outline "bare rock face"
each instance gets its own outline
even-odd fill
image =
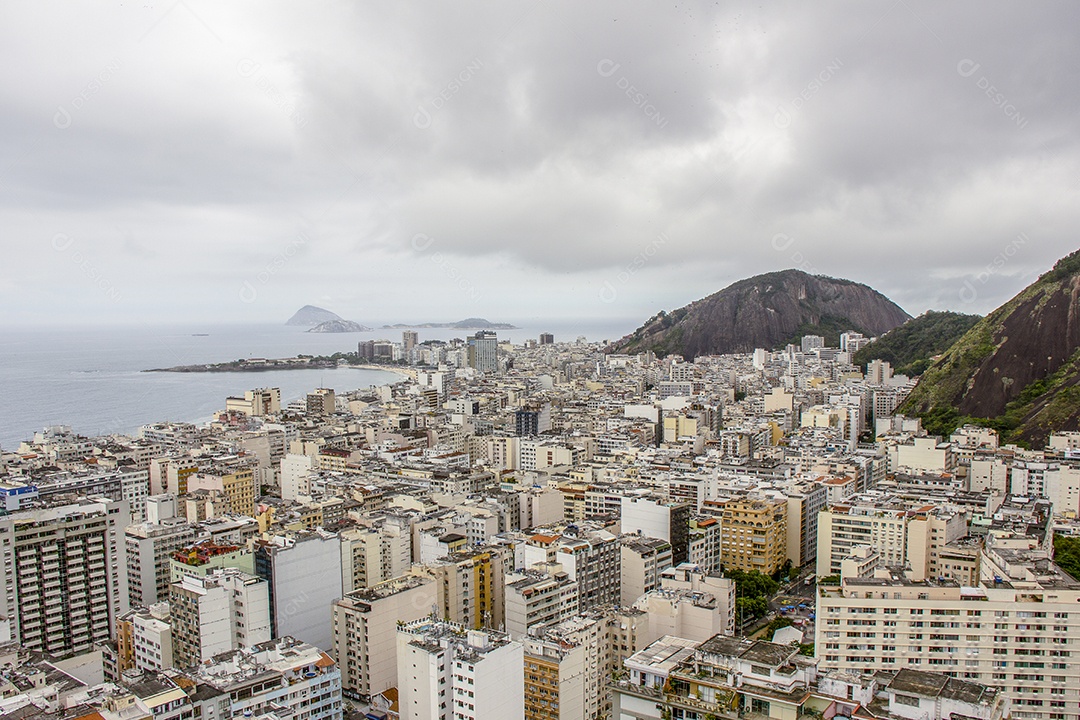
[[[293,326],[314,326],[320,323],[335,320],[343,320],[340,316],[332,312],[316,306],[309,305],[305,305],[296,312],[286,323],[286,325]]]
[[[1080,424],[1080,250],[1059,261],[1052,269],[1005,304],[993,311],[956,342],[925,374],[900,410],[921,415],[953,411],[961,422],[967,419],[988,420],[1006,436],[1002,439],[1023,441],[1040,447],[1053,430],[1076,430]]]
[[[632,333],[609,347],[610,352],[628,353],[653,351],[660,355],[679,354],[689,360],[700,355],[748,352],[758,348],[774,349],[791,342],[806,334],[822,335],[831,346],[837,346],[839,333],[856,330],[870,336],[880,335],[911,319],[903,309],[870,287],[850,281],[808,274],[795,269],[760,275],[740,281],[716,293],[670,313],[661,312]]]

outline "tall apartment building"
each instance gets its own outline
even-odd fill
[[[583,720],[587,717],[598,717],[597,715],[587,716],[584,700],[588,680],[586,666],[590,659],[590,649],[595,653],[598,648],[590,648],[583,644],[573,641],[526,636],[521,639],[524,649],[524,690],[525,720]]]
[[[146,607],[168,599],[169,585],[172,581],[170,574],[170,559],[175,552],[193,543],[197,532],[196,527],[182,518],[170,517],[157,523],[145,522],[129,526],[125,529],[128,587],[131,607]]]
[[[795,568],[815,561],[817,557],[818,525],[820,511],[825,508],[828,495],[827,487],[818,482],[801,482],[783,491],[787,497],[787,537],[786,541],[787,557]]]
[[[551,404],[544,402],[525,406],[515,412],[515,435],[521,437],[537,436],[551,429]]]
[[[1076,720],[1080,706],[1080,668],[1075,653],[1080,653],[1080,585],[1047,559],[1044,551],[990,546],[984,554],[983,584],[968,588],[951,579],[914,581],[902,574],[881,570],[872,578],[844,578],[839,586],[819,586],[815,647],[822,668],[841,668],[851,671],[897,670],[903,667],[951,673],[954,677],[1000,686],[1013,705],[1012,718],[1027,720]]]
[[[166,601],[147,608],[132,609],[118,618],[115,636],[116,647],[115,668],[106,669],[106,678],[118,678],[126,671],[134,669],[141,671],[152,671],[172,668],[173,658],[169,607]]]
[[[333,655],[341,671],[343,690],[350,696],[371,696],[398,685],[396,663],[388,660],[396,655],[397,632],[398,624],[419,620],[431,614],[437,598],[434,580],[426,577],[408,575],[346,593],[342,599],[333,603],[332,612],[333,634]]]
[[[272,632],[274,637],[290,636],[321,648],[329,648],[333,645],[330,618],[331,603],[343,597],[341,541],[337,535],[319,529],[298,533],[292,537],[278,536],[255,543],[255,573],[269,584]]]
[[[424,619],[402,625],[397,634],[397,665],[399,709],[401,720],[486,720],[493,717],[502,720],[524,720],[524,661],[523,646],[503,633],[470,629],[457,623]]]
[[[647,537],[659,538],[670,543],[671,547],[673,564],[681,564],[689,559],[689,528],[691,512],[695,509],[692,504],[683,502],[670,502],[648,497],[624,496],[621,502],[621,528],[624,533],[634,533]]]
[[[146,672],[153,672],[173,668],[173,650],[170,612],[168,603],[162,602],[145,609],[131,610],[119,620],[117,629],[118,669],[120,673],[130,669]]]
[[[556,623],[577,614],[579,609],[577,584],[562,570],[552,574],[528,570],[523,576],[515,574],[507,576],[505,588],[505,630],[513,639],[520,640],[530,628],[540,624]]]
[[[902,566],[906,560],[908,505],[885,496],[868,494],[863,496],[855,496],[848,502],[836,504],[819,513],[816,573],[820,577],[840,574],[842,560],[851,554],[855,546],[868,545],[880,555],[882,566]]]
[[[187,668],[209,660],[218,654],[268,641],[271,637],[270,608],[268,586],[262,579],[230,568],[217,571],[205,577],[188,576],[171,586],[169,607],[171,618],[174,664],[180,668]]]
[[[280,388],[275,387],[271,388],[258,388],[251,390],[245,392],[245,399],[250,403],[251,411],[251,415],[258,417],[263,417],[267,415],[275,415],[280,413],[280,403],[281,395]]]
[[[603,606],[572,617],[556,624],[535,627],[522,639],[525,655],[525,720],[600,720],[608,717],[610,705],[607,683],[613,674],[621,669],[622,660],[643,647],[646,634],[644,613],[630,608]]]
[[[496,333],[491,331],[479,331],[473,336],[468,338],[467,355],[468,366],[482,372],[495,374],[498,370],[497,350],[498,342]]]
[[[617,537],[605,531],[585,533],[582,537],[562,536],[556,545],[553,560],[561,565],[571,579],[578,584],[579,607],[585,610],[599,605],[618,604],[621,598],[620,545]]]
[[[672,557],[672,548],[670,543],[663,539],[633,535],[624,535],[620,539],[621,604],[627,606],[632,605],[644,594],[659,587],[661,573],[674,565]]]
[[[331,388],[318,388],[306,395],[306,414],[311,417],[321,417],[334,414],[336,410],[336,398],[335,391]]]
[[[421,565],[414,565],[411,573],[434,579],[437,593],[436,600],[439,617],[474,629],[502,627],[505,621],[504,612],[505,569],[507,562],[507,549],[499,547],[485,547],[452,553],[444,559]]]
[[[840,574],[843,560],[859,546],[867,546],[878,555],[880,565],[884,567],[908,566],[911,570],[911,579],[920,580],[930,577],[952,577],[961,581],[978,576],[978,544],[966,541],[970,516],[968,509],[928,502],[910,501],[877,492],[852,497],[848,502],[833,505],[819,514],[818,525],[819,530],[817,572],[821,577]]]
[[[690,519],[689,556],[687,561],[710,573],[720,573],[721,560],[722,525],[716,517],[699,517]]]
[[[406,525],[390,522],[384,522],[378,526],[351,528],[340,533],[342,558],[343,590],[347,592],[361,588],[371,587],[377,584],[406,574],[410,570],[412,559],[412,537],[410,528]]]
[[[94,644],[109,640],[117,619],[129,609],[124,531],[130,520],[127,502],[102,499],[88,499],[76,503],[24,510],[0,516],[0,584],[4,591],[0,614],[9,620],[11,637],[24,648],[59,655],[89,651]]]
[[[722,565],[726,568],[747,571],[756,570],[768,576],[780,569],[787,559],[787,501],[780,498],[747,496],[726,501],[723,505],[723,516]]]
[[[293,718],[297,720],[342,720],[341,674],[331,657],[317,647],[286,636],[253,646],[221,654],[189,671],[189,676],[200,685],[206,684],[230,697],[231,718]]]

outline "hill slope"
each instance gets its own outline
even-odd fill
[[[638,352],[651,350],[660,355],[679,354],[689,359],[699,355],[747,352],[757,348],[773,349],[795,341],[804,334],[821,334],[831,346],[836,346],[841,333],[852,329],[872,336],[887,332],[911,317],[887,298],[867,286],[850,281],[809,274],[794,269],[760,275],[740,281],[716,293],[670,313],[661,312],[632,333],[611,346],[611,352]]]
[[[857,352],[852,360],[853,364],[862,367],[872,360],[879,359],[886,361],[899,373],[910,375],[920,375],[931,363],[933,357],[946,351],[966,332],[982,318],[977,315],[969,315],[946,311],[929,311],[888,332]]]
[[[997,428],[1006,439],[1041,446],[1052,430],[1080,428],[1080,250],[1059,261],[1054,268],[975,325],[924,373],[919,383],[899,411],[922,416],[931,432],[947,432],[959,422],[972,419]]]

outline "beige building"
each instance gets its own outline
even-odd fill
[[[254,467],[218,467],[205,472],[199,472],[188,477],[186,492],[191,493],[198,490],[205,490],[209,492],[219,491],[227,497],[230,512],[254,517],[256,513],[256,501],[259,491]]]
[[[633,605],[642,595],[659,587],[661,572],[672,567],[672,550],[670,542],[657,538],[629,535],[620,537],[621,569],[621,604],[625,606]]]
[[[612,675],[621,669],[623,660],[645,646],[648,633],[645,613],[634,609],[605,606],[584,613],[556,624],[536,629],[522,640],[525,653],[525,720],[603,720],[609,717],[610,701],[607,684]]]
[[[735,582],[727,578],[702,572],[689,563],[666,569],[661,575],[660,587],[644,594],[634,603],[634,607],[644,612],[647,619],[647,630],[642,634],[646,643],[666,635],[671,635],[692,640],[703,641],[715,635],[733,636],[735,632]]]
[[[412,539],[409,527],[391,523],[383,523],[377,527],[359,527],[340,532],[342,559],[343,587],[346,592],[357,589],[370,587],[387,580],[409,573],[412,559]]]
[[[820,577],[840,574],[842,560],[851,554],[854,548],[861,545],[869,545],[879,555],[882,564],[888,566],[902,566],[906,560],[907,523],[908,517],[906,505],[898,504],[883,496],[867,496],[854,497],[852,502],[833,505],[819,513],[816,574]]]
[[[367,697],[397,686],[397,664],[391,660],[396,654],[397,630],[400,622],[410,622],[429,616],[436,601],[435,582],[429,578],[409,575],[350,592],[332,605],[333,640],[332,653],[342,673],[342,688]]]

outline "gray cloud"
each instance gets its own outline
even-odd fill
[[[88,320],[193,319],[276,320],[318,297],[357,319],[472,315],[527,316],[540,304],[555,316],[646,317],[758,272],[792,266],[867,282],[915,314],[931,307],[986,312],[1074,248],[1080,184],[1076,128],[1080,99],[1072,76],[1080,51],[1073,38],[1080,8],[1065,2],[985,11],[979,3],[787,4],[747,7],[732,3],[499,3],[349,5],[183,3],[89,8],[49,2],[7,4],[0,27],[0,61],[10,70],[0,97],[0,212],[4,228],[0,296],[13,323],[83,315]],[[597,300],[606,283],[619,286],[615,303]]]

